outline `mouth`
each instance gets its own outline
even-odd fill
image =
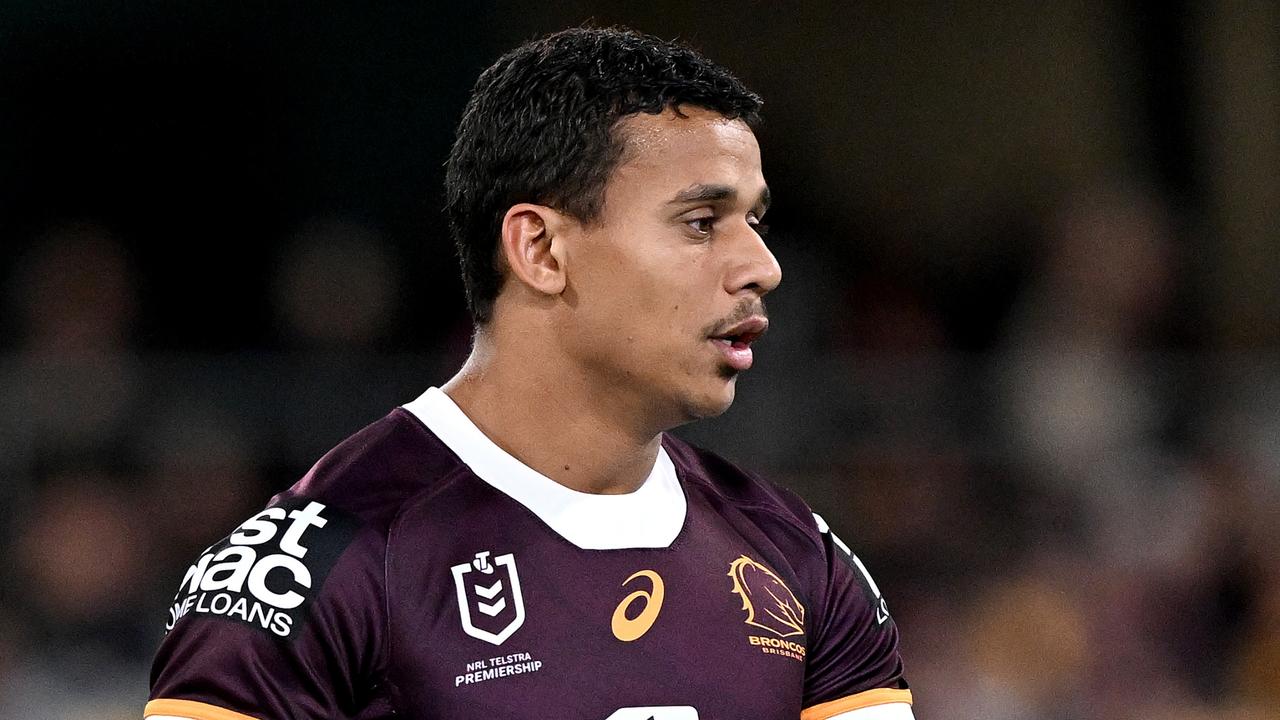
[[[728,366],[736,371],[745,371],[753,365],[752,343],[767,331],[768,321],[765,317],[757,315],[742,321],[723,331],[709,337],[709,341],[718,349]]]

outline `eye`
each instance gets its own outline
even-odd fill
[[[695,231],[698,235],[710,235],[716,220],[713,215],[708,217],[696,218],[685,221],[685,224]]]
[[[747,221],[752,228],[761,238],[765,238],[768,236],[769,226],[761,222],[758,216],[753,212],[748,214]]]

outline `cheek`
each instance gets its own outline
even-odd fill
[[[579,277],[575,314],[581,341],[588,343],[604,336],[611,341],[586,351],[590,354],[602,354],[610,357],[609,363],[646,366],[665,374],[671,372],[674,364],[691,370],[696,363],[692,358],[698,334],[717,317],[709,310],[715,287],[707,278],[707,258],[702,246],[663,240],[658,232],[614,238],[612,243],[596,247]]]
[[[709,322],[704,308],[707,304],[706,291],[700,291],[696,281],[699,269],[695,259],[682,258],[659,266],[650,266],[639,280],[643,286],[635,288],[633,306],[642,306],[647,317],[647,324],[665,337],[683,341]]]
[[[688,253],[680,253],[681,248],[668,247],[661,243],[628,238],[621,240],[612,247],[603,248],[594,261],[583,291],[591,294],[591,299],[610,312],[626,316],[647,315],[668,320],[676,313],[686,312],[688,308],[688,280],[691,270],[690,264],[698,261]]]
[[[598,248],[590,257],[581,259],[571,282],[571,295],[565,298],[572,311],[568,321],[572,328],[568,328],[586,354],[611,356],[616,352],[627,352],[627,346],[636,346],[644,337],[652,335],[655,306],[653,302],[655,294],[654,280],[645,264],[614,248]]]

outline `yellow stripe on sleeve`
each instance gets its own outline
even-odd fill
[[[219,707],[201,702],[176,699],[157,699],[147,702],[144,711],[144,718],[152,716],[173,716],[187,718],[194,720],[257,720],[249,716]]]
[[[842,713],[873,706],[895,703],[905,703],[910,705],[912,701],[911,691],[902,689],[880,688],[866,691],[832,701],[821,703],[803,710],[801,714],[801,720],[826,720]]]

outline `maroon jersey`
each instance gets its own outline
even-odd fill
[[[711,454],[665,435],[656,465],[639,491],[624,495],[580,494],[536,472],[490,442],[444,393],[435,388],[341,443],[296,484],[206,552],[186,573],[169,612],[168,633],[156,656],[147,715],[219,720],[234,718],[568,718],[586,720],[825,719],[870,707],[886,711],[865,717],[910,718],[910,694],[902,673],[897,629],[865,567],[802,501]]]

